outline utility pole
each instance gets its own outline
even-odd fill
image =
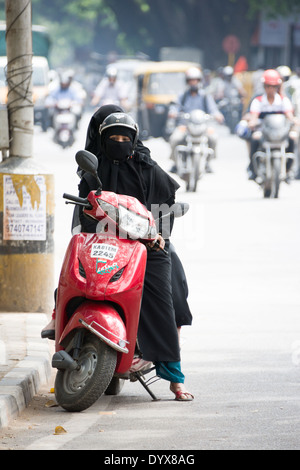
[[[0,311],[9,312],[41,312],[48,313],[52,310],[53,302],[54,245],[53,241],[54,211],[54,191],[53,177],[33,159],[34,112],[32,98],[32,45],[31,0],[6,0],[6,38],[7,68],[6,79],[8,88],[7,103],[7,113],[9,133],[9,145],[8,154],[0,165]]]
[[[7,64],[7,78],[8,88],[7,103],[10,131],[10,156],[27,157],[31,157],[33,148],[33,112],[32,89],[32,44],[31,21],[31,1],[27,0],[18,0],[18,2],[10,0],[6,0],[6,43],[8,63]]]

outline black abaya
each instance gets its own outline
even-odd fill
[[[151,361],[168,361],[175,362],[180,361],[180,355],[177,328],[172,296],[171,275],[171,260],[170,256],[161,251],[148,251],[145,279],[138,334],[138,343],[144,359]],[[90,190],[96,187],[94,178],[87,174],[81,181],[79,188],[79,197],[86,197]],[[83,231],[92,232],[96,231],[95,222],[88,220],[82,212],[80,218]],[[108,189],[103,183],[103,190],[113,190],[121,195],[125,193],[111,188]],[[136,196],[127,192],[128,195]]]
[[[170,257],[161,251],[148,251],[146,271],[145,275],[144,288],[138,333],[138,343],[144,359],[152,362],[159,361],[168,361],[173,362],[180,361],[180,354],[177,329],[172,297],[171,270],[171,262]],[[166,242],[166,249],[168,249],[168,242]]]

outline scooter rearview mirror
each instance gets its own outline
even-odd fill
[[[97,190],[97,194],[100,194],[102,189],[102,184],[100,180],[97,172],[98,164],[98,160],[96,156],[90,152],[86,150],[81,150],[76,153],[75,158],[78,165],[81,169],[93,175],[97,180],[99,184],[99,189]]]
[[[98,161],[96,156],[90,152],[89,152],[85,150],[81,150],[76,153],[75,158],[77,163],[81,169],[94,175],[97,171],[98,165]]]

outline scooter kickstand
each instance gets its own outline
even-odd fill
[[[159,401],[159,400],[155,395],[150,389],[146,383],[143,377],[143,373],[139,371],[132,373],[132,375],[133,375],[137,378],[142,385],[150,395],[154,401]]]

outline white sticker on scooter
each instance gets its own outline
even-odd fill
[[[92,244],[91,255],[91,257],[96,258],[113,261],[117,253],[118,249],[116,246],[107,244],[100,243],[98,244]]]

